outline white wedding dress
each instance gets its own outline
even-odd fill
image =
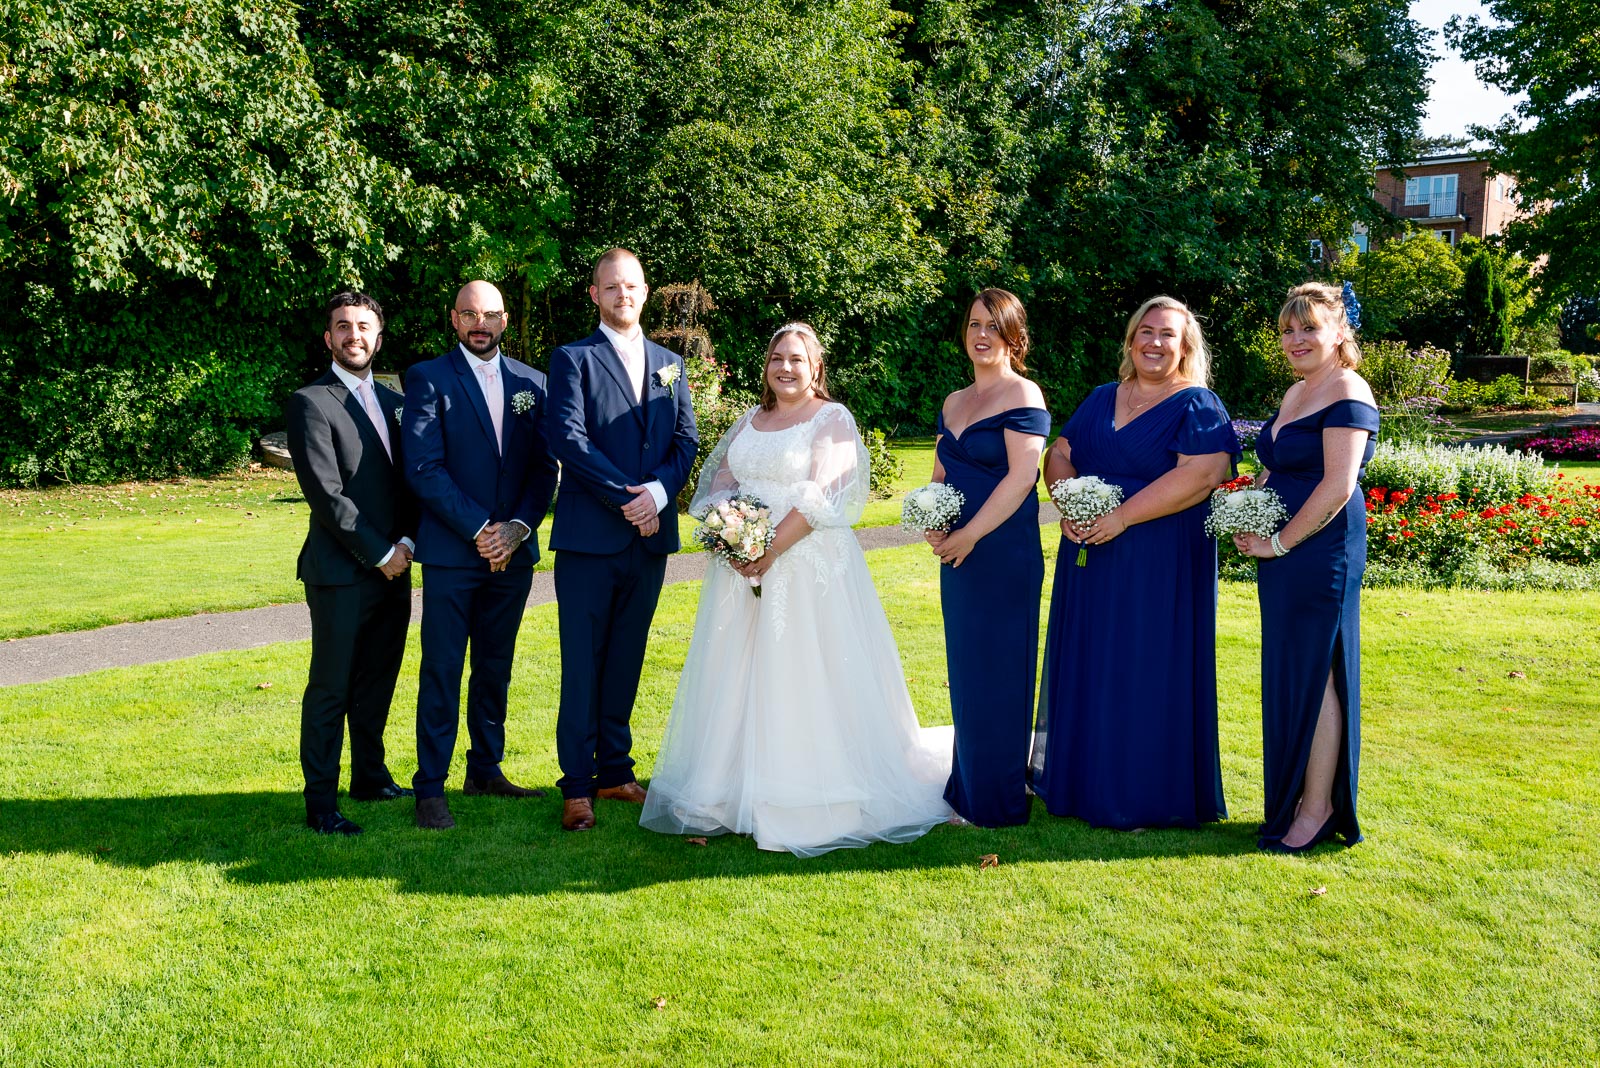
[[[720,560],[709,562],[690,646],[640,824],[661,833],[709,835],[730,832],[753,835],[758,847],[809,856],[877,841],[904,842],[919,837],[951,814],[942,797],[953,754],[951,728],[920,728],[908,694],[897,649],[851,525],[860,517],[868,490],[868,459],[849,411],[830,402],[805,423],[768,433],[755,428],[746,412],[706,460],[691,512],[699,517],[716,500],[738,493],[753,495],[770,507],[774,527],[795,508],[814,529],[774,561],[756,598],[745,579]]]

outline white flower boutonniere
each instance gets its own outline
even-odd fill
[[[402,425],[403,415],[403,408],[396,408],[392,410],[392,416],[394,423],[398,426]]]
[[[676,363],[671,363],[659,369],[654,376],[658,384],[669,392],[669,395],[675,396],[675,385],[681,375],[681,367]]]
[[[519,415],[528,412],[535,406],[536,398],[532,391],[519,391],[511,397],[511,406],[514,413]]]

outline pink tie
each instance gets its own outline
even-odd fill
[[[357,392],[367,416],[373,425],[387,453],[392,461],[392,449],[386,423],[375,397],[375,393],[370,380],[364,380],[359,383]]]
[[[503,398],[499,396],[495,387],[497,378],[493,364],[482,364],[485,400],[491,416],[497,453],[501,450],[503,411]]]

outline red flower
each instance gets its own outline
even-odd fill
[[[1408,538],[1413,538],[1415,535],[1413,531],[1409,530],[1406,530],[1402,532],[1403,537]]]
[[[1469,513],[1464,510],[1459,509],[1451,513],[1450,518],[1456,520],[1465,519]]]

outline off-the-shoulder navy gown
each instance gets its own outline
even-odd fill
[[[941,566],[940,577],[952,715],[955,728],[954,760],[944,799],[957,813],[976,824],[990,827],[1025,823],[1030,813],[1026,785],[1038,649],[1039,614],[1044,570],[1037,500],[1031,492],[1011,516],[978,542],[959,567]],[[958,436],[949,432],[940,416],[937,454],[948,484],[962,491],[965,500],[957,528],[971,521],[1009,471],[1005,430],[1046,437],[1051,424],[1044,408],[1014,408],[972,423]]]
[[[1216,545],[1203,530],[1206,502],[1132,527],[1106,544],[1088,546],[1085,566],[1077,566],[1078,545],[1063,537],[1056,563],[1033,756],[1033,786],[1052,814],[1078,817],[1095,826],[1118,828],[1193,826],[1225,817],[1218,744],[1215,651],[1217,580]],[[1120,485],[1127,500],[1175,467],[1178,455],[1237,454],[1240,447],[1225,409],[1212,391],[1193,386],[1166,398],[1117,430],[1113,425],[1116,384],[1096,388],[1063,427],[1075,471]]]
[[[1359,593],[1366,561],[1366,512],[1359,487],[1334,519],[1282,557],[1258,561],[1258,592],[1262,621],[1262,703],[1265,817],[1259,833],[1266,838],[1282,837],[1293,822],[1329,670],[1344,711],[1342,740],[1334,782],[1335,832],[1352,844],[1362,839],[1356,815],[1359,744]],[[1372,405],[1346,398],[1279,428],[1276,412],[1255,444],[1259,460],[1270,473],[1267,485],[1278,492],[1292,516],[1303,506],[1324,475],[1322,430],[1346,427],[1368,431],[1362,468],[1374,455],[1379,413]]]

